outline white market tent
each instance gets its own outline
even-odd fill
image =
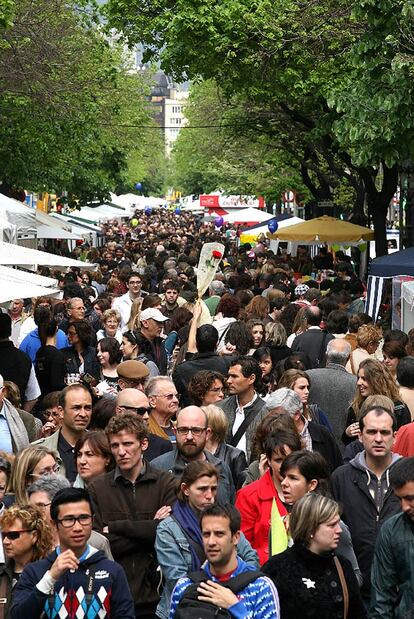
[[[274,217],[270,214],[261,210],[251,207],[246,207],[248,208],[239,209],[228,213],[222,216],[225,223],[257,223],[261,222],[268,221]]]
[[[17,227],[15,224],[11,223],[6,219],[0,219],[0,240],[4,241],[4,242],[16,244],[17,242]]]
[[[19,298],[25,298],[43,296],[50,296],[59,297],[61,293],[58,287],[57,280],[21,270],[9,268],[4,266],[0,266],[0,303],[4,303]]]
[[[0,217],[4,218],[9,222],[17,226],[17,233],[18,237],[27,236],[35,236],[37,228],[36,215],[35,209],[32,209],[17,200],[8,197],[3,194],[0,194]]]
[[[53,239],[76,240],[83,240],[83,237],[73,232],[53,226],[40,225],[37,230],[37,239]]]
[[[9,244],[10,243],[0,242],[0,265],[14,265],[25,266],[34,271],[39,265],[65,268],[75,266],[82,269],[94,270],[96,265],[61,256],[56,255],[49,253],[22,246]]]
[[[27,283],[28,281],[32,284],[37,286],[41,286],[45,288],[58,288],[58,282],[56,279],[44,276],[28,271],[21,270],[16,268],[12,268],[5,266],[0,265],[0,276],[4,279],[10,279],[11,281]]]

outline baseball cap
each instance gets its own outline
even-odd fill
[[[145,320],[152,319],[158,322],[164,322],[168,320],[168,317],[164,316],[158,309],[154,308],[148,308],[144,310],[143,310],[140,315],[140,320]]]
[[[134,380],[143,379],[149,376],[149,370],[147,366],[143,363],[139,361],[135,360],[128,360],[118,364],[117,369],[118,377],[130,380]]]

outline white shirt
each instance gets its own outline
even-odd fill
[[[237,407],[235,413],[235,419],[232,430],[233,437],[242,424],[245,418],[244,409],[250,406],[254,403],[258,396],[258,394],[254,393],[253,399],[242,407],[239,402],[237,395],[236,397]],[[246,453],[247,445],[246,433],[245,431],[238,443],[238,444],[234,446]]]

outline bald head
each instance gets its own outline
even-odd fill
[[[327,348],[327,363],[334,363],[340,365],[345,366],[348,361],[351,354],[352,349],[350,344],[346,340],[342,338],[335,338],[328,343]]]
[[[147,396],[139,390],[132,388],[126,388],[118,393],[116,400],[117,407],[149,407],[149,404]]]
[[[194,425],[198,425],[207,426],[207,415],[203,409],[199,407],[194,405],[189,406],[184,408],[178,411],[176,415],[177,423],[180,418],[180,425],[188,425],[184,420],[191,419],[196,419],[196,418],[201,420],[201,424],[197,423],[198,424],[194,423]]]

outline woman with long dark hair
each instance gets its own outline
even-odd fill
[[[90,324],[85,320],[79,320],[70,324],[67,333],[70,344],[70,346],[62,350],[65,358],[66,370],[65,383],[70,384],[80,381],[82,375],[89,374],[99,381],[100,375],[100,366],[96,356],[95,348],[91,346],[92,334]]]
[[[41,392],[40,400],[49,393],[62,390],[65,386],[65,376],[66,370],[64,353],[56,348],[56,341],[58,329],[57,320],[47,313],[44,320],[38,323],[38,334],[40,339],[41,345],[36,354],[34,366],[36,375]]]

